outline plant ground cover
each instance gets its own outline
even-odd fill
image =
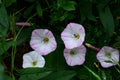
[[[120,80],[120,64],[119,60],[120,42],[120,4],[120,0],[53,0],[0,0],[0,80]],[[103,54],[101,59],[100,54]],[[72,36],[71,38],[71,34],[73,34]],[[42,42],[43,39],[43,44]]]

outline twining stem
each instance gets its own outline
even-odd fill
[[[11,56],[11,74],[12,80],[15,80],[14,71],[13,73],[14,69],[14,63],[16,50],[16,42],[17,41],[13,40],[13,44]],[[14,31],[12,31],[14,34],[14,38],[16,36],[16,32],[14,28],[15,24],[14,26],[14,15],[10,16],[12,19],[10,26],[12,26],[12,30]]]
[[[17,49],[16,47],[17,47],[17,39],[20,33],[22,30],[23,29],[24,25],[20,29],[16,35],[16,32],[15,29],[13,28],[13,32],[14,32],[13,48],[12,48],[12,54],[11,54],[11,77],[12,77],[12,80],[15,80],[14,72],[13,71],[14,71],[14,61],[15,61],[15,55],[16,55]],[[28,22],[30,19],[32,19],[33,17],[36,16],[36,13],[32,16],[30,18],[28,18],[28,20],[26,22]],[[11,26],[15,26],[13,25],[14,23],[11,23]],[[14,17],[14,15],[12,17]],[[14,19],[14,18],[13,18]],[[14,20],[13,20],[14,21]]]

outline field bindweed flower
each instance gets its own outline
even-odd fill
[[[64,56],[66,61],[69,66],[82,65],[83,64],[85,60],[86,50],[85,46],[81,45],[80,47],[72,48],[74,49],[69,49],[65,48],[64,51]]]
[[[46,55],[55,50],[57,46],[56,40],[55,39],[52,33],[52,32],[47,29],[37,29],[33,31],[32,34],[30,42],[30,46],[38,53],[41,55]]]
[[[45,60],[41,55],[34,51],[32,51],[23,55],[23,66],[22,64],[23,68],[36,67],[40,67],[40,68],[44,67],[45,63]]]
[[[62,33],[61,32],[61,37],[64,43],[66,48],[69,49],[70,49],[81,46],[83,44],[85,37],[85,31],[83,26],[79,24],[75,23],[69,23]]]
[[[97,56],[97,60],[98,59],[100,63],[103,68],[107,68],[115,65],[118,64],[119,60],[119,51],[110,47],[106,46],[105,46],[98,52]]]

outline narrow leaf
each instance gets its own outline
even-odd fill
[[[0,62],[0,80],[3,80],[5,78],[3,76],[4,68]]]
[[[3,0],[4,5],[7,7],[8,7],[17,1],[15,0]]]
[[[92,75],[93,73],[93,77],[94,75],[97,79],[98,80],[102,80],[98,75],[86,66],[84,64],[84,66]]]
[[[19,80],[34,80],[32,79],[37,80],[38,80],[45,77],[51,73],[52,71],[50,69],[42,68],[24,68],[26,69],[21,69],[17,71],[20,76]]]
[[[81,21],[85,20],[85,17],[88,18],[89,20],[96,21],[96,19],[95,16],[93,15],[93,13],[92,13],[92,5],[89,0],[82,0],[80,1],[79,6],[80,7],[81,17],[84,18]],[[84,17],[84,16],[86,16]]]
[[[34,4],[32,5],[26,9],[24,13],[25,17],[31,16],[30,15],[31,13],[34,8],[35,5]]]
[[[6,33],[9,27],[8,16],[5,8],[4,5],[1,5],[0,8],[0,37],[5,37],[6,35]]]
[[[45,77],[51,73],[51,71],[48,71],[44,72],[37,73],[31,74],[27,74],[23,75],[18,79],[21,80],[40,80],[40,79]]]
[[[72,71],[68,71],[62,70],[64,71],[60,71],[54,72],[45,78],[44,80],[71,80],[76,74],[76,72]]]
[[[103,7],[103,5],[98,5],[98,8],[100,19],[104,27],[104,31],[105,31],[107,36],[110,37],[113,33],[115,27],[113,17],[111,12],[108,6],[107,7]]]
[[[30,3],[37,1],[35,0],[27,0],[25,1],[32,2]]]
[[[61,7],[64,7],[62,8],[68,11],[72,11],[75,10],[75,4],[77,4],[73,1],[69,1]]]
[[[42,73],[43,72],[52,71],[50,69],[42,68],[24,68],[26,69],[21,69],[17,71],[20,75],[29,74]]]
[[[3,2],[0,0],[0,4]]]
[[[58,0],[57,5],[59,6],[57,7],[61,7],[65,10],[70,11],[76,10],[75,9],[76,2],[75,1],[63,0]]]
[[[9,49],[12,45],[13,41],[6,42],[2,41],[0,43],[0,48],[1,46],[0,51],[0,55],[1,55]]]
[[[36,8],[38,15],[41,16],[43,15],[43,12],[40,4],[38,3],[37,2]]]

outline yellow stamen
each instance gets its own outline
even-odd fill
[[[46,36],[43,40],[45,43],[49,41],[49,38],[47,37]]]
[[[105,52],[105,56],[110,57],[111,55],[111,53],[109,52]]]
[[[74,49],[73,51],[72,49],[70,52],[70,55],[74,55],[75,53]]]
[[[36,66],[37,65],[37,61],[35,61],[31,63],[33,64],[31,65]]]
[[[74,37],[77,39],[81,38],[80,37],[80,35],[78,34],[74,34]]]

